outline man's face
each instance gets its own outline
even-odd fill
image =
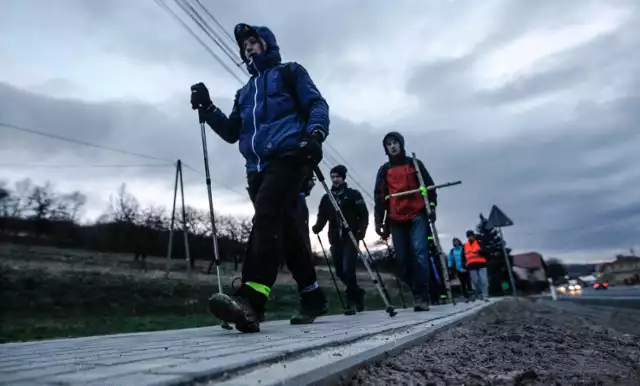
[[[472,242],[475,240],[475,235],[471,235],[467,236],[468,240]]]
[[[244,52],[246,58],[251,59],[254,55],[258,55],[262,53],[262,48],[261,41],[255,37],[251,36],[244,40],[243,44]]]
[[[385,140],[385,147],[389,155],[394,156],[400,154],[401,150],[400,142],[395,138],[394,137],[390,137]]]
[[[456,240],[453,241],[453,246],[456,247],[460,246],[461,244],[461,242],[460,241],[456,239]]]
[[[334,187],[338,187],[344,183],[344,180],[339,174],[335,173],[331,173],[330,176],[332,183]]]

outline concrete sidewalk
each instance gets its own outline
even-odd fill
[[[23,385],[167,385],[190,384],[196,382],[236,384],[253,384],[257,375],[262,384],[281,383],[296,379],[293,384],[307,384],[331,374],[323,370],[319,373],[312,371],[330,363],[333,369],[345,369],[370,358],[378,351],[386,351],[393,347],[408,344],[433,330],[466,317],[493,303],[493,302],[437,306],[427,313],[415,313],[411,310],[399,310],[398,315],[391,319],[384,311],[370,311],[349,317],[337,315],[320,318],[314,325],[292,326],[286,321],[266,322],[261,327],[261,334],[247,334],[223,330],[219,326],[202,328],[20,343],[0,344],[0,384]],[[288,361],[293,364],[286,371]],[[336,355],[337,348],[343,351]],[[275,364],[281,366],[274,371]]]

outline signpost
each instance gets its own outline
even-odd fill
[[[500,236],[501,242],[501,246],[505,260],[508,270],[511,285],[514,296],[517,296],[516,288],[511,266],[508,255],[506,251],[505,243],[501,227],[511,226],[514,225],[512,220],[501,210],[495,205],[493,205],[490,213],[489,217],[485,226],[488,229],[492,229],[497,228]]]

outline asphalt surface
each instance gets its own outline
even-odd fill
[[[584,306],[573,302],[555,302],[544,299],[519,298],[506,300],[477,314],[456,327],[438,333],[425,343],[405,351],[399,355],[361,369],[345,384],[356,385],[547,385],[637,385],[640,378],[640,311],[603,307]]]
[[[636,298],[640,298],[640,287],[630,286],[626,286],[622,287],[611,287],[605,290],[598,290],[588,287],[583,290],[579,293],[575,294],[560,294],[560,296],[592,297],[615,297]]]

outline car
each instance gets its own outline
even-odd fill
[[[599,290],[608,289],[609,285],[607,281],[598,281],[593,284],[593,288],[597,290]]]

